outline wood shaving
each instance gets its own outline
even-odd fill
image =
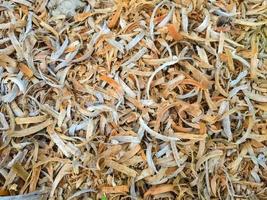
[[[2,0],[0,4],[0,193],[0,199],[115,199],[257,199],[267,199],[267,60],[267,0],[214,1],[194,0],[153,0],[149,1],[135,0]]]

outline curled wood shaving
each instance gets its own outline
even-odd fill
[[[16,124],[27,124],[36,123],[40,123],[46,120],[47,119],[47,115],[39,115],[41,116],[29,117],[16,117],[15,120]]]
[[[26,64],[20,63],[19,65],[19,69],[29,78],[33,77],[33,72]]]
[[[169,24],[168,27],[168,31],[170,35],[174,40],[179,41],[183,39],[183,37],[177,30],[174,24]]]
[[[165,184],[167,185],[161,185],[153,187],[152,187],[147,191],[146,192],[144,195],[144,197],[146,197],[150,195],[155,195],[163,193],[172,191],[174,190],[174,186],[170,184]]]
[[[140,1],[94,0],[90,1],[70,0],[9,0],[0,1],[0,178],[0,199],[99,199],[104,198],[117,200],[122,199],[266,199],[267,100],[266,61],[267,55],[266,0],[229,1],[179,0],[174,1],[166,0]]]
[[[105,160],[105,165],[114,169],[127,175],[132,177],[136,177],[137,176],[137,172],[127,167],[112,160],[107,160],[106,162]]]
[[[47,120],[39,124],[26,129],[21,130],[17,131],[15,131],[9,136],[14,137],[23,137],[36,133],[52,124],[54,120],[48,119]]]
[[[112,17],[108,23],[109,28],[114,28],[118,22],[122,9],[122,5],[118,5],[118,8],[117,8],[115,13]]]
[[[35,192],[34,192],[22,195],[11,196],[1,197],[1,199],[6,200],[12,200],[10,199],[15,200],[38,200],[42,198],[45,198],[45,192],[41,192],[37,191]]]

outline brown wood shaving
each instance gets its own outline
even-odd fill
[[[104,199],[137,199],[267,199],[267,0],[214,1],[194,0],[153,0],[149,1],[137,0],[63,0],[1,0],[0,6],[0,199]]]

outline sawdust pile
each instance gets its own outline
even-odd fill
[[[2,0],[0,6],[0,196],[18,196],[14,199],[201,199],[267,199],[267,9],[267,2],[263,0],[193,0],[159,1],[131,0],[127,1],[95,0],[82,1],[64,0],[55,1],[41,0]],[[1,197],[5,200],[11,197]]]

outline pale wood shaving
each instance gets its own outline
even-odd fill
[[[267,61],[267,0],[174,0],[147,0],[1,0],[0,5],[0,175],[0,199],[151,199],[267,199],[267,193]]]

